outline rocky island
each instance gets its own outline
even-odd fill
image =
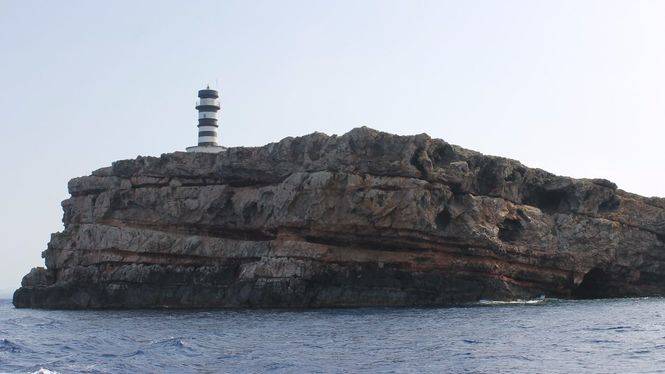
[[[178,152],[117,162],[69,182],[70,198],[63,202],[65,231],[53,234],[44,255],[46,267],[32,269],[12,298],[16,307],[49,308],[151,308],[440,306],[467,303],[483,299],[506,300],[540,297],[583,298],[665,295],[665,198],[647,198],[624,192],[605,179],[580,180],[562,177],[503,158],[483,155],[425,135],[399,136],[359,127],[339,137],[316,133],[254,148],[238,147],[216,154]]]

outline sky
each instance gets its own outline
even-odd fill
[[[221,143],[226,146],[256,146],[317,131],[340,135],[360,125],[403,135],[424,133],[484,153],[517,159],[526,165],[573,177],[609,178],[625,190],[649,196],[665,196],[665,1],[616,1],[510,1],[319,1],[0,1],[0,295],[9,295],[32,266],[44,266],[40,256],[53,232],[63,230],[61,201],[67,198],[67,181],[119,160],[182,150],[196,142],[196,91],[208,84],[222,92]]]

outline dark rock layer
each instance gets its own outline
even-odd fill
[[[16,307],[69,308],[309,307],[447,305],[490,299],[503,300],[538,297],[583,298],[665,295],[665,199],[646,198],[623,192],[607,180],[576,180],[525,167],[517,161],[482,155],[425,135],[397,136],[360,127],[340,137],[316,133],[255,148],[232,148],[221,154],[174,153],[121,161],[69,182],[70,199],[63,201],[65,230],[53,235],[44,256],[47,268],[32,269],[13,296]]]

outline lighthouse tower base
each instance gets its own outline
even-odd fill
[[[227,149],[226,148],[222,146],[213,145],[199,146],[195,146],[187,147],[186,150],[187,152],[204,153],[218,153],[223,151]]]

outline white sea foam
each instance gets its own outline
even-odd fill
[[[49,369],[44,368],[40,368],[38,371],[31,373],[34,374],[58,374],[58,372],[49,370]]]
[[[482,300],[478,301],[478,305],[515,305],[513,304],[522,305],[526,305],[541,304],[546,302],[548,300],[543,296],[535,299],[520,299],[504,301],[494,300]]]

